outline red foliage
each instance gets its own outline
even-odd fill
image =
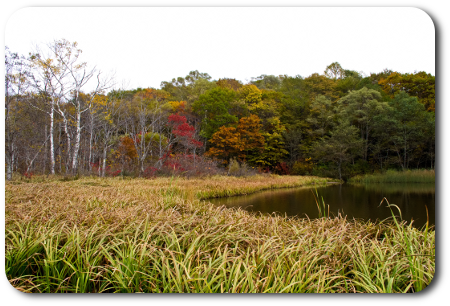
[[[189,141],[193,146],[198,147],[198,148],[203,146],[203,143],[200,141],[194,139],[190,139]]]
[[[151,178],[155,177],[157,172],[158,172],[158,169],[154,167],[147,167],[144,171],[142,175],[143,175],[143,177],[147,178]]]
[[[202,157],[197,155],[189,154],[172,154],[164,156],[164,164],[163,165],[160,170],[154,167],[149,167],[144,170],[143,176],[147,178],[151,178],[156,177],[156,175],[171,175],[194,176],[215,175],[220,173],[222,171],[217,167],[217,163],[213,160]]]
[[[195,130],[195,128],[187,123],[184,123],[177,126],[176,127],[172,132],[175,135],[181,137],[185,137],[189,138],[193,137]]]
[[[24,172],[23,175],[25,177],[28,179],[31,179],[33,175],[33,173],[31,172]]]
[[[111,168],[111,166],[106,166],[105,171],[105,176],[111,176],[115,177],[119,175],[121,172],[120,168],[119,170],[112,171]],[[99,162],[95,163],[90,163],[92,167],[93,172],[98,172],[101,167],[100,165],[99,167]]]
[[[276,165],[275,169],[274,169],[276,173],[284,175],[289,175],[290,173],[290,171],[289,166],[285,163],[287,162],[281,162]]]
[[[168,117],[169,125],[173,125],[175,127],[182,124],[187,122],[187,118],[184,116],[177,114],[172,114]]]
[[[178,114],[173,114],[168,117],[168,125],[172,127],[172,134],[175,135],[179,143],[183,144],[186,148],[197,148],[202,147],[203,143],[199,141],[194,139],[195,133],[195,127],[188,124],[185,116],[180,115]]]

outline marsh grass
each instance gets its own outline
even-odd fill
[[[208,180],[178,179],[133,180],[81,178],[75,181],[48,180],[36,183],[32,182],[17,185],[6,182],[6,274],[11,284],[19,290],[27,292],[286,292],[414,292],[422,290],[430,283],[434,274],[434,255],[435,236],[433,228],[416,229],[396,219],[373,223],[369,221],[349,220],[342,216],[332,217],[326,215],[315,220],[256,214],[241,210],[215,206],[197,197],[209,197],[228,192],[235,193],[321,182],[315,177],[297,177],[257,176],[248,178],[213,177]]]
[[[360,175],[353,177],[349,180],[349,183],[361,183],[365,184],[376,183],[435,183],[435,170],[410,170],[402,171],[388,170],[384,173],[372,174]]]

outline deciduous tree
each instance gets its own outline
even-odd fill
[[[341,120],[338,124],[330,133],[330,136],[324,136],[313,144],[311,152],[318,161],[327,161],[332,162],[336,165],[339,179],[342,179],[342,168],[345,163],[349,161],[360,152],[360,149],[362,145],[362,140],[358,136],[358,129],[345,120]]]
[[[18,129],[20,129],[20,117],[17,103],[25,96],[28,85],[28,80],[30,76],[28,65],[24,57],[10,51],[7,46],[5,49],[5,150],[6,172],[6,180],[12,180],[13,167],[17,154]]]
[[[369,138],[373,129],[376,116],[384,112],[388,109],[388,103],[381,101],[381,94],[375,90],[364,88],[357,91],[352,91],[338,101],[339,109],[340,107],[341,116],[348,119],[359,128],[361,137],[364,142],[364,148],[362,156],[364,160],[368,159]]]
[[[261,127],[260,120],[256,115],[251,115],[248,117],[244,117],[240,119],[237,128],[233,127],[221,127],[212,137],[210,141],[211,147],[207,154],[222,159],[226,164],[230,158],[237,158],[241,161],[247,160],[249,158],[254,155],[260,154],[264,148],[264,138],[260,131]]]
[[[336,81],[337,80],[342,79],[345,77],[345,73],[344,70],[338,62],[334,62],[325,68],[324,74],[325,76]]]
[[[221,127],[237,122],[237,117],[230,114],[229,111],[231,104],[236,98],[236,94],[234,90],[217,87],[209,90],[199,97],[199,99],[193,103],[192,107],[194,112],[199,115],[202,121],[201,124],[201,131],[200,135],[208,139]]]
[[[416,73],[409,73],[401,74],[397,72],[393,72],[388,76],[380,80],[379,83],[383,88],[384,91],[393,97],[401,91],[407,92],[410,96],[414,96],[418,98],[419,102],[423,104],[428,111],[435,111],[435,77],[425,72],[421,71]]]

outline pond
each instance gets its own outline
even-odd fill
[[[409,221],[414,220],[413,226],[420,228],[427,223],[427,216],[426,207],[428,211],[430,225],[435,225],[435,184],[396,184],[375,184],[365,185],[339,184],[316,188],[319,195],[329,207],[330,215],[346,215],[350,219],[354,218],[368,220],[384,220],[392,215],[385,201],[380,207],[380,203],[385,197],[391,204],[395,204],[400,208],[403,220]],[[224,198],[209,199],[213,204],[231,207],[241,207],[249,211],[256,211],[264,213],[314,218],[320,217],[313,192],[315,193],[315,187],[302,187],[298,188],[281,189],[261,192],[249,195]],[[393,212],[398,216],[398,212],[394,207]]]

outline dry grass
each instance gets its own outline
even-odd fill
[[[259,215],[240,210],[215,206],[198,198],[249,193],[271,188],[290,187],[325,181],[313,177],[257,176],[248,178],[214,177],[207,180],[189,179],[122,180],[117,178],[100,179],[90,178],[63,182],[56,179],[6,183],[6,273],[11,283],[20,290],[28,292],[415,292],[429,284],[434,274],[434,231],[419,230],[400,224],[351,221],[341,217],[312,220]]]

